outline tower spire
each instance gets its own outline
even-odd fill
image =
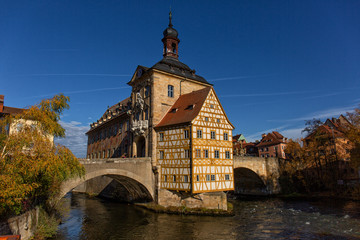
[[[169,19],[169,27],[170,27],[174,26],[172,24],[172,15],[171,8],[170,6]]]
[[[172,57],[177,59],[178,57],[178,45],[180,41],[178,38],[178,33],[172,26],[172,14],[171,9],[170,7],[169,18],[169,24],[168,26],[163,33],[164,37],[162,40],[163,44],[164,44],[163,55],[165,57]]]

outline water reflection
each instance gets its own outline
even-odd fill
[[[348,201],[285,201],[278,199],[238,200],[234,201],[235,217],[217,217],[185,216],[161,214],[157,214],[129,205],[109,202],[99,199],[87,197],[81,194],[68,194],[64,200],[70,209],[69,215],[59,229],[59,233],[55,239],[94,239],[99,240],[104,239],[169,239],[173,240],[180,239],[302,239],[360,239],[360,203]]]

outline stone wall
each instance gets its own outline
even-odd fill
[[[159,189],[158,196],[158,204],[165,207],[172,207],[170,206],[179,207],[184,206],[188,208],[199,208],[216,209],[227,210],[227,195],[223,192],[204,193],[198,194],[194,194],[172,191],[164,189]]]
[[[6,221],[0,223],[0,235],[21,235],[21,239],[24,240],[30,239],[34,232],[36,228],[38,222],[39,214],[39,210],[40,209],[36,208],[21,215],[10,218]]]

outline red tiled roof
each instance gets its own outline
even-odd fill
[[[283,139],[285,137],[279,133],[275,131],[271,132],[273,133],[268,133],[261,141],[257,146],[257,147],[268,146],[274,145],[282,143],[285,143]]]
[[[321,125],[312,133],[305,138],[307,140],[308,140],[314,137],[315,134],[322,134],[330,136],[332,136],[333,133],[334,135],[334,137],[344,137],[344,134],[336,129],[332,128],[327,125]]]
[[[15,114],[19,114],[24,112],[26,110],[21,108],[16,108],[12,107],[4,106],[3,112],[1,113],[6,114],[11,114],[9,115]]]
[[[206,87],[206,88],[192,92],[187,94],[181,95],[168,112],[156,127],[156,128],[190,122],[197,116],[201,109],[212,87]],[[193,109],[185,109],[192,105],[193,105]]]

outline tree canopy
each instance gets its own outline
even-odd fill
[[[39,204],[43,204],[52,199],[58,193],[61,183],[65,180],[75,176],[82,176],[84,173],[84,169],[70,150],[63,146],[53,143],[53,137],[65,137],[65,130],[59,123],[60,117],[63,111],[69,108],[69,98],[61,94],[55,96],[51,99],[44,100],[21,113],[14,116],[6,116],[0,120],[0,217],[9,214],[18,214]]]

